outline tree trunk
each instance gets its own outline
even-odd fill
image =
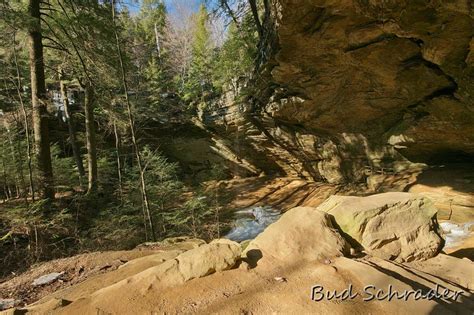
[[[96,136],[94,117],[94,108],[95,102],[94,91],[90,83],[87,81],[85,88],[85,99],[84,103],[85,113],[86,137],[87,154],[88,162],[88,193],[94,193],[97,189],[98,174],[97,159]]]
[[[144,209],[148,222],[152,239],[154,241],[156,240],[156,236],[150,207],[143,165],[142,163],[140,151],[135,131],[134,119],[128,94],[128,86],[126,80],[126,76],[121,49],[120,42],[117,30],[115,19],[115,0],[112,0],[112,13],[113,23],[118,55],[119,55],[119,62],[121,70],[122,77],[121,77],[124,90],[124,94],[125,98],[128,116],[129,124],[131,132],[132,143],[135,151],[137,163],[140,175],[140,184]]]
[[[3,173],[4,185],[5,201],[7,201],[10,199],[9,190],[8,181],[8,177],[6,171],[6,167],[5,158],[2,154],[2,159]]]
[[[257,5],[256,0],[248,0],[251,10],[256,26],[260,41],[264,40],[263,39],[264,32],[263,31],[263,27],[260,20],[258,12],[258,8]]]
[[[44,69],[43,52],[42,38],[40,20],[40,0],[29,0],[28,10],[31,18],[31,23],[28,30],[29,54],[31,81],[32,104],[33,110],[33,123],[35,146],[36,152],[39,184],[38,182],[39,193],[45,198],[54,199],[54,190],[53,173],[50,148],[46,100],[47,100]]]
[[[76,133],[75,128],[74,121],[69,108],[69,101],[65,85],[63,78],[63,74],[60,69],[60,89],[61,95],[63,102],[65,114],[68,126],[69,136],[69,140],[73,151],[73,155],[78,169],[80,186],[82,186],[83,179],[85,175],[85,172],[82,159],[76,138]]]
[[[17,93],[19,100],[25,131],[25,137],[27,148],[27,160],[29,180],[29,188],[32,199],[32,201],[35,201],[35,194],[33,176],[32,162],[32,158],[30,134],[30,128],[26,109],[23,101],[23,97],[21,92],[22,86],[22,82],[20,73],[19,68],[17,56],[16,45],[15,32],[13,35],[13,50],[14,60],[16,71],[16,78],[17,82],[16,87]]]
[[[118,131],[116,122],[114,117],[113,126],[115,138],[116,157],[117,163],[117,172],[119,183],[119,189],[120,199],[122,202],[123,194],[122,171],[121,154],[121,137]]]
[[[155,37],[157,53],[158,53],[158,56],[161,60],[161,51],[159,35],[157,24],[156,22],[154,25],[154,27]]]
[[[17,196],[19,197],[21,196],[21,192],[20,185],[18,184],[18,180],[20,183],[23,190],[24,188],[24,192],[26,195],[26,184],[23,172],[21,163],[18,162],[17,158],[17,154],[15,149],[13,135],[9,126],[6,126],[8,140],[10,148],[11,154],[11,158],[15,169],[14,172],[14,179],[17,192]]]

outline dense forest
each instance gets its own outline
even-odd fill
[[[4,266],[19,264],[25,266],[37,261],[84,251],[112,248],[130,248],[142,242],[156,240],[175,235],[192,235],[210,239],[219,234],[219,208],[211,191],[204,191],[198,181],[162,153],[157,137],[163,127],[195,119],[202,109],[209,106],[225,92],[234,89],[237,81],[250,77],[255,70],[264,12],[263,2],[229,1],[206,3],[175,1],[170,13],[162,0],[145,0],[140,6],[119,1],[19,0],[1,2],[0,37],[1,84],[0,95],[1,180],[0,195],[3,202],[0,225],[2,252],[16,248],[1,258]],[[217,164],[206,180],[224,179],[227,175]]]

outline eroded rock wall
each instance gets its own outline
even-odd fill
[[[242,156],[258,171],[300,176],[337,183],[363,181],[370,172],[379,171],[398,172],[413,166],[411,162],[434,163],[472,161],[474,154],[474,6],[470,0],[436,1],[419,1],[397,0],[386,1],[314,0],[273,0],[272,51],[258,78],[247,87],[247,97],[233,97],[232,92],[215,105],[203,110],[201,118],[204,124],[229,140],[229,149],[249,154]]]

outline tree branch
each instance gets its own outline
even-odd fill
[[[63,51],[70,55],[71,55],[70,51],[63,45],[57,41],[52,38],[48,36],[44,36],[43,34],[43,39],[44,39],[48,40],[57,45],[57,47],[49,46],[45,44],[43,45],[46,47],[52,48],[58,50]]]

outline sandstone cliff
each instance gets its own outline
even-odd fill
[[[303,177],[337,183],[364,181],[366,176],[378,172],[400,172],[412,167],[416,161],[429,164],[472,161],[474,154],[474,7],[470,0],[436,1],[393,0],[384,2],[360,0],[273,0],[272,5],[272,19],[267,38],[270,52],[256,79],[235,93],[230,92],[216,104],[209,105],[202,110],[200,126],[211,134],[217,152],[233,164],[239,165],[241,173],[256,174],[261,172]]]

